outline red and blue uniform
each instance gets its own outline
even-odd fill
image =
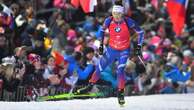
[[[102,40],[104,36],[104,31],[108,28],[110,36],[109,40],[109,44],[105,51],[105,52],[103,55],[103,57],[101,57],[99,63],[96,67],[96,71],[95,72],[92,76],[89,82],[92,83],[96,83],[100,77],[100,73],[110,64],[116,60],[120,63],[118,64],[117,68],[117,71],[118,89],[124,89],[125,85],[125,77],[124,70],[127,60],[129,56],[130,50],[130,35],[129,28],[132,29],[138,33],[138,45],[142,45],[144,37],[144,33],[142,29],[131,19],[128,17],[124,18],[121,22],[117,22],[113,20],[115,19],[111,17],[109,17],[105,19],[104,24],[100,32],[101,38]]]

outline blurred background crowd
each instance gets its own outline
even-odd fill
[[[34,100],[34,95],[39,96],[44,96],[49,95],[49,90],[54,89],[55,91],[66,92],[73,92],[73,90],[79,86],[87,85],[88,80],[93,72],[99,57],[98,50],[100,42],[98,41],[99,33],[99,29],[105,18],[111,15],[111,10],[114,0],[83,0],[81,3],[81,0],[0,0],[0,82],[1,100],[5,95],[10,96],[17,92],[19,86],[25,88],[25,96],[29,100]],[[194,1],[189,1],[186,13],[186,20],[184,28],[179,36],[176,35],[173,30],[173,25],[169,17],[166,6],[167,0],[123,0],[126,16],[129,16],[137,22],[145,31],[145,38],[142,53],[143,59],[146,64],[146,69],[141,63],[138,58],[134,54],[133,48],[137,42],[137,35],[131,30],[131,56],[128,60],[125,70],[126,74],[126,95],[140,95],[153,94],[176,93],[194,93],[194,10]],[[102,72],[101,79],[98,83],[112,88],[116,88],[117,82],[114,67],[118,64],[115,63]],[[107,30],[105,37],[104,44],[107,44],[109,35]]]

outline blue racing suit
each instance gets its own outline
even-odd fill
[[[98,65],[96,66],[96,70],[89,81],[91,83],[95,83],[99,80],[100,76],[100,74],[107,66],[108,65],[112,63],[116,60],[117,60],[119,64],[118,65],[116,73],[117,73],[117,79],[118,83],[117,87],[119,90],[125,88],[125,80],[124,69],[128,58],[130,53],[130,35],[129,28],[134,30],[139,35],[138,38],[138,45],[142,46],[143,41],[144,37],[144,33],[142,29],[131,19],[128,17],[125,18],[120,22],[119,23],[113,20],[115,19],[111,17],[109,17],[105,19],[103,26],[100,31],[101,40],[102,38],[103,40],[105,30],[108,28],[109,29],[110,37],[109,44],[105,51],[103,55],[104,56],[100,58],[99,61]]]

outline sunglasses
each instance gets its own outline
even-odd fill
[[[32,56],[31,60],[33,63],[36,62],[40,61],[40,57],[41,56],[37,55],[33,57]]]

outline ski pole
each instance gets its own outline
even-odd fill
[[[140,56],[138,54],[138,57],[141,63],[143,64],[144,68],[146,68],[146,66],[144,62]]]

